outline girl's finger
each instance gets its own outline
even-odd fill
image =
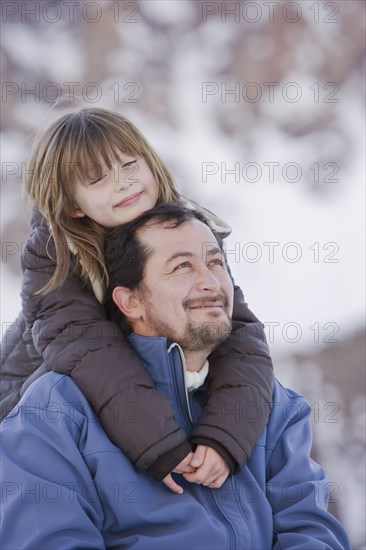
[[[208,486],[209,488],[216,489],[220,488],[226,480],[228,476],[228,474],[226,473],[217,478],[216,480],[209,485]]]
[[[202,445],[198,445],[195,452],[194,453],[190,463],[194,468],[198,468],[203,464],[207,450],[207,447]]]
[[[177,484],[173,479],[170,473],[168,476],[167,476],[162,480],[165,485],[176,494],[181,494],[184,492],[182,487]]]

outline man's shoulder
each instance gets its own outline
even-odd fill
[[[307,418],[310,414],[311,410],[309,403],[302,395],[291,389],[287,388],[277,379],[275,379],[274,383],[271,414],[267,426],[267,436],[271,441],[278,439],[287,427]]]
[[[310,406],[306,398],[294,390],[286,387],[275,377],[274,383],[272,403],[273,409],[273,413],[282,415],[283,416],[286,411],[286,420],[298,416],[300,411],[307,412],[310,410]]]
[[[25,410],[28,416],[33,411],[48,411],[47,414],[62,415],[70,415],[71,409],[80,411],[81,415],[89,413],[90,407],[86,398],[70,376],[65,375],[54,372],[48,372],[33,382],[26,391],[19,402],[9,414],[4,421],[8,421],[13,417]]]
[[[274,403],[276,400],[282,402],[282,403],[300,401],[298,400],[306,401],[305,397],[300,394],[294,390],[284,386],[281,381],[276,378],[274,379],[273,398]]]
[[[29,401],[36,396],[39,402],[39,399],[46,407],[50,397],[58,397],[56,396],[64,397],[68,395],[78,396],[82,400],[86,399],[70,376],[50,371],[39,378],[31,385],[25,395]]]

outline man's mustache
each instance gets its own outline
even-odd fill
[[[187,299],[183,301],[183,305],[184,309],[200,306],[204,306],[205,305],[213,302],[218,303],[226,310],[229,305],[229,301],[227,297],[221,294],[222,295],[216,295],[208,297],[208,296],[200,298],[194,299]]]

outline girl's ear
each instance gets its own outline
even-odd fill
[[[114,289],[112,294],[113,300],[122,313],[131,321],[138,321],[141,317],[141,301],[137,297],[134,292],[127,288],[119,286]]]
[[[69,215],[74,218],[78,218],[85,217],[85,213],[78,209],[76,209],[69,212]]]

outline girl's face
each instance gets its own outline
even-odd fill
[[[115,162],[110,170],[103,162],[101,172],[97,173],[91,169],[88,175],[88,183],[77,182],[74,197],[78,208],[70,213],[72,217],[82,217],[87,216],[106,228],[112,228],[130,221],[156,205],[158,194],[157,184],[149,167],[142,157],[131,157],[121,153],[119,163]]]

